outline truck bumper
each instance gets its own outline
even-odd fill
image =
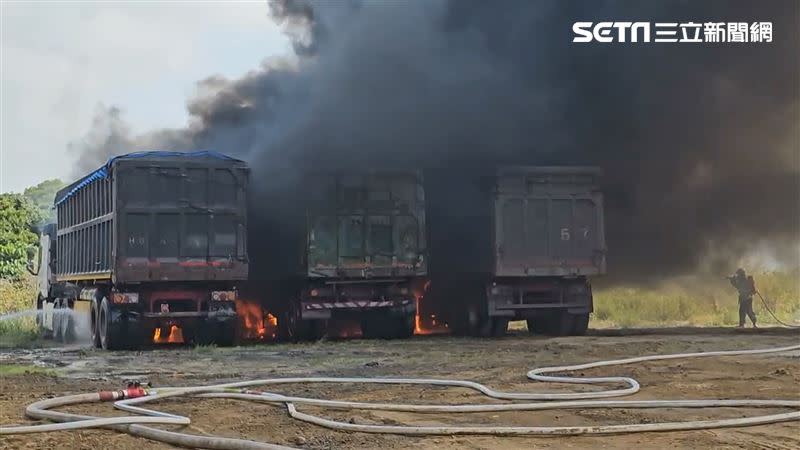
[[[486,290],[489,316],[522,319],[530,318],[545,311],[559,310],[566,311],[571,314],[584,314],[593,311],[593,304],[591,287],[587,280],[582,278],[574,279],[560,279],[546,280],[524,279],[502,279],[490,283]]]
[[[118,340],[134,340],[140,342],[149,342],[153,340],[154,329],[175,325],[181,328],[185,340],[197,336],[199,331],[213,327],[226,326],[237,327],[237,316],[235,310],[227,309],[214,311],[155,313],[141,312],[134,309],[114,308],[111,313],[112,329]]]
[[[412,298],[405,298],[396,300],[366,300],[328,301],[324,300],[312,301],[301,301],[301,318],[304,320],[323,320],[330,319],[335,316],[344,316],[352,314],[368,314],[372,312],[387,312],[391,315],[403,316],[416,313],[416,301]]]

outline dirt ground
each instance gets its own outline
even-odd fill
[[[480,339],[422,335],[405,341],[348,340],[300,344],[269,344],[230,348],[165,348],[136,352],[105,352],[76,347],[1,351],[0,364],[24,364],[55,368],[58,375],[29,374],[0,376],[0,425],[32,423],[24,418],[24,406],[41,398],[124,387],[123,380],[135,378],[159,386],[197,385],[258,378],[321,375],[344,376],[395,376],[451,378],[479,381],[497,389],[525,391],[575,390],[574,386],[541,385],[525,379],[526,371],[534,367],[569,364],[649,354],[757,348],[792,345],[800,342],[800,334],[783,329],[765,330],[758,333],[719,329],[669,329],[629,331],[591,331],[587,337],[549,338],[528,336],[524,331],[500,339]],[[457,448],[480,449],[552,448],[709,448],[800,449],[800,422],[742,428],[687,432],[651,433],[595,437],[418,437],[338,432],[292,420],[283,407],[230,400],[198,399],[189,402],[163,401],[158,409],[192,417],[188,432],[246,438],[304,448]],[[689,399],[712,398],[800,399],[800,352],[757,356],[706,358],[603,368],[583,372],[587,375],[628,375],[640,381],[643,391],[628,399]],[[349,412],[300,407],[305,411],[352,422],[392,424],[559,425],[641,423],[755,415],[766,413],[765,409],[565,410],[450,415],[385,412]],[[268,389],[281,393],[365,401],[402,401],[408,403],[464,403],[487,400],[467,390],[400,386],[285,385]],[[1,448],[157,449],[168,446],[112,431],[95,430],[0,437]],[[71,410],[102,415],[120,415],[108,403],[79,406]]]

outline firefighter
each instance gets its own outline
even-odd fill
[[[737,289],[739,296],[739,328],[743,328],[747,317],[749,317],[752,323],[754,328],[757,328],[756,321],[756,316],[752,308],[753,296],[756,293],[753,276],[746,276],[744,269],[739,268],[734,275],[728,278],[731,284]]]

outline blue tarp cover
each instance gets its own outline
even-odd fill
[[[205,158],[212,158],[225,160],[238,161],[238,160],[224,154],[212,151],[195,151],[189,152],[167,151],[141,151],[112,157],[102,166],[83,178],[72,188],[57,199],[55,203],[56,206],[65,201],[84,187],[99,179],[107,178],[110,174],[111,167],[114,161],[120,159],[152,158],[165,157]]]

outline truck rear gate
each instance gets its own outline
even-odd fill
[[[488,172],[483,168],[454,174],[440,173],[427,191],[443,208],[431,212],[430,235],[432,245],[431,298],[452,324],[450,328],[458,333],[504,335],[509,320],[528,320],[530,330],[552,334],[580,334],[585,330],[592,307],[591,290],[587,277],[605,273],[605,243],[603,221],[603,199],[598,186],[600,169],[588,167],[507,167]]]
[[[598,187],[599,169],[583,167],[519,167],[499,169],[496,174],[496,184],[493,196],[493,217],[494,265],[491,283],[486,289],[489,328],[493,334],[504,334],[508,320],[523,319],[528,321],[529,331],[551,334],[581,334],[585,332],[592,307],[591,286],[586,276],[605,273],[605,247],[603,211],[603,199]]]
[[[248,267],[246,232],[246,193],[248,169],[244,162],[213,152],[139,152],[113,158],[102,167],[60,191],[56,196],[57,226],[49,235],[50,257],[47,299],[79,309],[84,302],[90,314],[94,343],[106,347],[137,346],[144,335],[148,343],[154,327],[172,325],[199,330],[208,325],[213,328],[223,321],[230,330],[221,341],[229,342],[234,334],[236,283],[247,279]],[[70,328],[69,321],[57,327]]]
[[[494,197],[494,226],[495,260],[494,275],[498,277],[595,275],[605,272],[605,251],[602,196],[597,189],[598,170],[589,168],[516,168],[498,170],[496,190]]]
[[[304,177],[306,224],[304,279],[298,297],[292,300],[293,305],[288,312],[291,317],[286,321],[296,328],[289,333],[298,338],[316,337],[324,321],[341,317],[359,317],[363,334],[368,337],[404,337],[413,334],[416,309],[414,287],[427,275],[425,249],[425,206],[421,175],[415,171],[382,170],[375,171],[310,173]]]

